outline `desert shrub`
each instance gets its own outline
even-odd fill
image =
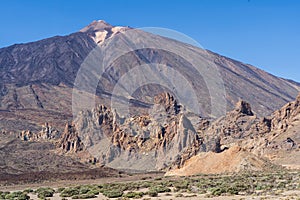
[[[93,189],[92,189],[86,194],[91,194],[98,195],[99,194],[99,190]]]
[[[180,191],[178,190],[187,189],[189,188],[189,181],[185,180],[184,181],[180,181],[180,182],[173,183],[173,185],[176,189],[176,190]]]
[[[146,193],[151,197],[157,197],[158,196],[158,192],[154,190],[150,190]]]
[[[32,193],[33,191],[33,189],[29,188],[27,189],[26,189],[22,192],[27,194],[29,193]]]
[[[167,187],[160,185],[152,187],[151,186],[149,190],[156,191],[158,193],[162,193],[171,192],[171,189]]]
[[[18,192],[12,192],[14,193],[9,193],[4,196],[4,199],[13,199],[17,197],[18,197]]]
[[[116,189],[114,190],[106,190],[102,191],[102,194],[107,197],[110,198],[117,198],[122,196],[123,195],[123,191]]]
[[[85,194],[89,192],[90,190],[90,189],[86,187],[83,187],[79,189],[79,194]]]
[[[5,197],[0,199],[10,199],[23,200],[27,200],[31,198],[25,193],[18,191],[16,192],[8,193],[4,193],[7,195],[3,196]]]
[[[130,190],[138,190],[140,188],[139,183],[124,183],[126,184],[121,184],[117,187],[114,186],[113,188],[115,189],[119,189],[123,191]]]
[[[25,193],[20,194],[17,198],[17,200],[28,200],[31,198]]]
[[[60,193],[66,188],[62,187],[60,188],[59,188],[55,191],[58,193]]]
[[[214,188],[211,190],[211,194],[214,196],[219,196],[227,192],[225,188],[221,187],[222,188]]]
[[[173,187],[174,186],[174,182],[169,180],[168,180],[161,182],[161,185],[168,187]]]
[[[38,198],[43,199],[45,199],[47,197],[53,197],[53,195],[55,191],[54,189],[50,188],[39,188],[35,191],[37,194]]]
[[[99,194],[99,190],[100,190],[98,186],[96,185],[81,185],[83,186],[78,186],[72,189],[78,190],[76,191],[79,191],[79,195],[84,194],[94,195],[98,195]]]
[[[154,183],[147,181],[143,181],[145,182],[141,182],[139,186],[141,188],[148,188],[152,186],[153,184]]]
[[[229,187],[226,191],[226,193],[233,195],[238,195],[239,191],[239,189],[235,187]]]
[[[73,188],[66,188],[61,192],[60,197],[71,197],[77,195],[79,195],[79,189]]]
[[[72,196],[72,199],[84,199],[93,198],[97,198],[95,197],[97,196],[92,193],[88,193],[84,194],[81,194]]]
[[[128,198],[133,198],[138,199],[136,198],[141,198],[145,195],[144,194],[143,192],[128,192],[127,194],[123,194],[123,197]]]
[[[9,192],[4,192],[0,191],[0,199],[5,199],[5,196],[11,193]]]

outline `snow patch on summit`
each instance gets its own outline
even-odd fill
[[[89,33],[90,37],[98,44],[102,44],[105,40],[110,38],[114,36],[119,33],[123,33],[130,28],[126,27],[118,26],[113,26],[102,20],[97,20],[99,21],[94,21],[89,25],[80,30],[80,32],[84,32]]]

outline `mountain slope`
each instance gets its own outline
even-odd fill
[[[92,71],[82,77],[87,89],[85,95],[88,100],[93,98],[110,108],[113,97],[127,105],[128,101],[131,113],[136,114],[141,112],[146,113],[154,103],[154,96],[163,92],[169,92],[177,98],[188,110],[192,110],[204,117],[218,117],[234,107],[235,102],[242,98],[250,102],[255,113],[262,116],[270,113],[295,98],[299,90],[299,84],[276,77],[254,67],[187,44],[126,27],[114,27],[103,21],[96,21],[78,32],[67,36],[59,36],[31,43],[15,45],[0,49],[0,119],[0,129],[11,131],[29,129],[38,131],[40,126],[46,122],[51,123],[59,129],[63,130],[65,122],[72,119],[72,100],[72,89],[78,77],[78,72],[95,49],[106,53],[107,62],[103,72]],[[122,82],[124,77],[130,80],[144,80],[151,78],[150,82],[141,85]],[[112,92],[117,88],[124,88],[117,95]],[[82,110],[86,108],[83,103],[76,111]],[[140,70],[134,77],[131,73],[135,70]],[[94,92],[93,90],[95,79],[98,82]],[[114,58],[119,51],[125,52]],[[179,81],[183,79],[188,86]],[[152,68],[143,68],[144,64]]]
[[[112,177],[120,175],[117,171],[106,167],[96,167],[86,163],[82,163],[77,159],[72,158],[68,156],[55,154],[55,145],[49,141],[29,142],[18,139],[12,135],[0,133],[0,185],[13,184],[20,184],[45,181],[50,180],[54,181],[59,180],[93,179],[103,177]]]

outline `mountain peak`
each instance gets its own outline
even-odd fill
[[[128,27],[117,26],[113,26],[103,20],[97,20],[99,21],[94,21],[90,24],[79,31],[82,32],[86,33],[98,44],[102,44],[106,39],[111,38],[115,35],[119,33],[122,33],[129,29]]]
[[[105,21],[103,20],[96,20],[94,21],[87,26],[80,30],[80,32],[88,32],[92,31],[92,32],[104,30],[108,28],[110,29],[114,27]]]

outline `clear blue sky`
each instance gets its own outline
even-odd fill
[[[79,30],[94,20],[102,19],[113,25],[119,25],[135,27],[162,27],[176,30],[193,38],[205,48],[226,56],[251,64],[278,76],[293,79],[300,82],[300,68],[299,64],[300,52],[300,1],[296,0],[189,0],[85,0],[0,0],[0,48],[14,44],[34,41],[56,35],[65,35]]]

